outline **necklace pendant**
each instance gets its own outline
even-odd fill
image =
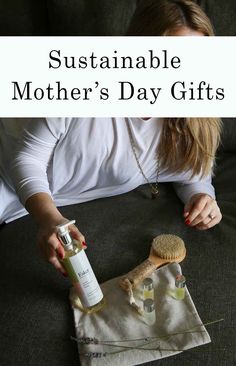
[[[151,189],[151,193],[152,199],[156,199],[159,192],[157,188],[152,187]]]

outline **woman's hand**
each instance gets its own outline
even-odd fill
[[[184,213],[185,223],[191,227],[195,227],[200,230],[205,230],[210,228],[214,226],[220,222],[222,218],[222,215],[220,209],[217,204],[216,200],[206,194],[200,193],[192,196],[189,202],[185,205],[184,209]]]
[[[31,215],[32,215],[39,226],[38,244],[41,252],[45,260],[53,264],[56,269],[66,276],[66,272],[58,258],[63,259],[65,252],[62,245],[57,236],[56,230],[56,226],[65,223],[69,221],[67,218],[63,217],[56,207],[52,199],[48,194],[43,192],[40,192],[33,195],[27,199],[26,204],[26,208]],[[70,225],[69,227],[71,234],[73,238],[79,241],[84,248],[86,248],[85,239],[84,237],[75,225]]]
[[[57,220],[50,223],[49,222],[41,223],[38,238],[38,243],[39,247],[44,259],[50,263],[60,272],[65,276],[67,276],[66,272],[61,263],[59,259],[63,259],[65,254],[64,248],[58,238],[56,232],[56,226],[65,223],[69,221],[69,220],[63,217],[59,219],[61,220]],[[85,239],[84,237],[75,225],[69,225],[70,233],[74,239],[78,240],[85,249],[86,247]]]

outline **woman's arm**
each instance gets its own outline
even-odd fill
[[[55,147],[65,130],[65,124],[63,120],[59,121],[53,119],[49,121],[45,119],[32,119],[25,130],[21,140],[16,148],[16,152],[10,167],[11,173],[11,177],[18,195],[23,205],[25,205],[27,199],[34,194],[41,192],[51,195],[47,174],[47,170],[54,153]]]
[[[178,196],[182,201],[185,204],[190,201],[191,197],[197,194],[203,193],[208,195],[214,199],[216,198],[215,194],[215,190],[212,184],[212,180],[211,175],[210,173],[209,175],[201,179],[200,177],[196,177],[185,180],[174,182],[173,185]]]
[[[39,227],[38,243],[44,258],[55,266],[56,269],[65,274],[65,272],[58,259],[64,257],[64,251],[62,246],[56,236],[56,226],[64,222],[68,221],[59,211],[56,207],[50,192],[50,187],[47,175],[47,169],[54,153],[56,145],[60,138],[64,134],[66,127],[66,123],[63,119],[37,120],[32,120],[24,134],[22,141],[19,146],[11,167],[11,175],[17,192],[21,201],[25,206],[29,213],[33,216]],[[74,237],[84,243],[84,237],[73,224],[70,228]]]

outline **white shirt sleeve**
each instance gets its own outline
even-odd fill
[[[42,192],[47,193],[51,196],[47,174],[47,169],[57,143],[60,137],[65,132],[65,120],[61,119],[33,119],[28,125],[18,146],[10,168],[11,172],[11,177],[15,186],[16,191],[23,205],[25,205],[26,200],[31,196],[37,193]]]
[[[190,200],[192,196],[199,193],[203,193],[207,194],[213,198],[214,200],[215,198],[215,190],[212,184],[212,175],[210,174],[202,179],[195,177],[191,179],[173,183],[175,189],[178,196],[183,202],[185,205]]]

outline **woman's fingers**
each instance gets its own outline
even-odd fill
[[[187,217],[188,217],[193,205],[194,205],[194,204],[193,200],[190,200],[184,207],[184,218],[187,219]]]
[[[40,250],[45,260],[52,264],[58,270],[64,275],[66,275],[66,272],[59,260],[58,258],[63,259],[64,255],[64,250],[62,246],[55,233],[52,233],[49,238],[43,237],[40,238],[38,243],[40,248]]]
[[[87,247],[87,245],[85,241],[85,237],[83,235],[75,225],[70,225],[69,227],[71,236],[75,239],[78,240],[83,247],[83,249],[86,249]]]
[[[65,276],[67,275],[65,270],[58,259],[57,256],[52,254],[49,258],[48,261],[50,263],[61,273]]]
[[[187,225],[189,225],[193,226],[202,221],[207,216],[210,211],[208,207],[207,206],[207,199],[205,195],[204,196],[200,196],[195,199],[190,200],[190,204],[191,204],[189,211],[189,215],[187,217],[185,221]]]
[[[189,202],[185,207],[184,214],[185,219],[185,223],[190,226],[195,227],[201,230],[204,230],[210,228],[219,223],[222,217],[221,213],[216,201],[212,198],[206,194],[198,194],[193,196]],[[189,214],[186,216],[186,212]]]
[[[191,226],[195,226],[200,223],[207,223],[212,220],[211,219],[209,215],[210,215],[214,207],[214,203],[212,202],[205,202],[205,206],[199,207],[193,209],[193,214],[190,214],[190,224]]]
[[[218,206],[217,205],[217,209],[216,207],[213,214],[213,211],[209,216],[208,214],[208,218],[202,222],[196,225],[196,228],[200,230],[205,230],[210,228],[214,226],[220,222],[222,218],[222,215]]]
[[[43,257],[46,261],[50,263],[59,271],[66,277],[66,272],[61,262],[65,255],[65,250],[62,244],[58,238],[55,227],[43,227],[39,233],[38,244]],[[74,239],[79,241],[83,248],[86,248],[85,238],[79,230],[75,225],[70,225],[69,230],[71,235]]]

